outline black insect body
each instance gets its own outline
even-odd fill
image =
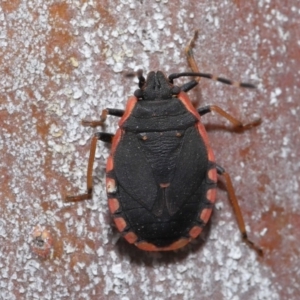
[[[193,72],[171,74],[168,78],[160,71],[149,73],[146,80],[143,76],[141,70],[137,72],[140,87],[128,101],[125,110],[113,109],[106,109],[102,112],[101,121],[83,122],[86,126],[94,126],[102,125],[108,115],[120,117],[119,128],[115,135],[102,132],[96,133],[92,140],[88,171],[87,193],[79,196],[67,197],[67,201],[76,201],[91,198],[92,192],[92,170],[97,140],[112,143],[111,152],[107,162],[106,171],[106,185],[109,208],[117,228],[128,242],[134,244],[140,249],[150,251],[159,251],[174,250],[184,246],[199,235],[210,217],[216,197],[217,174],[222,175],[225,179],[230,199],[237,217],[239,228],[245,241],[261,255],[262,251],[247,238],[243,218],[229,176],[222,167],[216,164],[213,152],[209,144],[206,131],[201,121],[201,116],[212,111],[217,112],[236,126],[242,129],[248,129],[259,124],[260,120],[244,125],[240,122],[217,106],[213,105],[200,108],[196,111],[186,93],[198,84],[201,77],[213,79],[227,84],[250,88],[255,87],[250,84],[233,82],[226,79],[199,72],[192,53],[192,47],[196,34],[185,49]],[[174,85],[173,80],[183,76],[194,76],[194,79],[181,86]]]

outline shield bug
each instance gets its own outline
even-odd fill
[[[233,81],[205,73],[200,73],[193,55],[194,42],[197,36],[197,30],[185,49],[192,72],[176,73],[172,74],[167,77],[160,71],[149,73],[146,80],[141,71],[137,71],[139,89],[128,100],[125,110],[111,108],[103,109],[100,121],[83,121],[83,125],[94,127],[103,125],[108,114],[120,118],[119,128],[115,134],[99,132],[92,137],[87,176],[87,194],[66,197],[66,201],[78,201],[92,198],[92,172],[97,140],[112,144],[106,167],[106,187],[109,208],[116,227],[127,241],[146,251],[162,251],[173,250],[183,247],[198,236],[210,218],[216,197],[217,173],[225,179],[229,198],[237,218],[238,225],[244,241],[261,255],[263,251],[248,239],[242,215],[229,174],[215,162],[213,151],[210,146],[205,128],[201,122],[201,116],[213,111],[230,121],[235,127],[245,130],[260,124],[260,118],[245,125],[216,105],[210,105],[195,109],[186,93],[197,85],[201,77],[208,78],[225,84],[248,88],[256,88],[252,84]],[[174,79],[188,76],[195,78],[180,86],[174,85]]]

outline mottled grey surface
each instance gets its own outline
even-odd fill
[[[0,199],[0,299],[227,299],[299,299],[299,216],[300,212],[299,199],[299,56],[300,45],[299,22],[300,12],[299,1],[241,1],[237,0],[215,1],[142,1],[127,0],[119,1],[36,1],[13,0],[0,2],[0,94],[0,150],[1,154],[0,171],[1,184]],[[97,119],[104,107],[123,108],[127,99],[136,89],[136,80],[125,78],[126,72],[141,68],[146,72],[159,69],[167,73],[188,70],[183,48],[197,27],[201,31],[194,51],[201,70],[237,80],[249,81],[258,84],[258,91],[238,89],[206,80],[201,80],[201,87],[190,93],[191,98],[202,105],[217,104],[240,119],[248,121],[259,115],[264,119],[261,126],[240,134],[230,130],[230,125],[216,116],[203,116],[218,162],[231,174],[250,237],[265,249],[265,257],[261,260],[242,241],[222,183],[209,229],[203,237],[207,242],[198,241],[184,249],[173,253],[144,253],[120,240],[112,228],[106,201],[104,171],[109,147],[99,142],[96,155],[93,199],[80,203],[64,204],[63,199],[66,194],[85,192],[86,172],[90,138],[95,130],[80,125],[82,118]],[[52,233],[54,242],[50,257],[42,259],[30,250],[31,233],[37,224],[43,226]],[[114,132],[117,126],[117,118],[109,117],[105,131]]]

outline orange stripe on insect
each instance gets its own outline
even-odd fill
[[[117,228],[120,232],[123,232],[127,225],[126,221],[123,219],[125,218],[119,217],[115,218],[114,217],[114,221]]]
[[[119,123],[119,127],[121,127],[124,122],[128,119],[132,112],[132,111],[136,104],[138,100],[135,96],[131,96],[128,100],[126,108],[124,114],[120,120]]]
[[[212,211],[212,209],[210,209],[206,208],[205,210],[204,208],[200,214],[200,219],[205,223],[207,223],[211,215]]]
[[[124,237],[127,241],[128,243],[132,244],[136,242],[138,238],[137,238],[136,234],[133,233],[133,232],[129,232],[125,235],[124,236]]]
[[[196,123],[197,128],[203,140],[208,151],[208,160],[212,162],[216,161],[215,160],[213,152],[209,144],[208,136],[206,130],[204,126],[201,122],[200,120],[200,116],[198,112],[194,107],[191,102],[188,96],[185,92],[180,92],[177,97],[181,101],[188,111],[194,115],[197,119],[199,122]]]
[[[113,170],[114,166],[113,156],[112,158],[111,154],[108,158],[106,166],[106,173],[111,172],[109,171]]]
[[[173,243],[169,246],[165,247],[157,247],[154,245],[150,243],[144,242],[136,243],[135,245],[140,249],[146,251],[169,251],[178,249],[183,247],[189,243],[191,239],[183,238]]]
[[[214,203],[216,198],[216,188],[212,188],[208,190],[206,194],[206,198],[211,202]]]
[[[207,133],[205,128],[203,124],[200,122],[199,121],[196,125],[199,132],[204,142],[208,152],[208,160],[212,162],[215,162],[215,159],[214,154],[210,146]]]
[[[198,226],[194,226],[189,232],[189,235],[193,238],[195,239],[202,231],[202,228]]]
[[[150,243],[144,242],[138,242],[140,243],[136,243],[136,246],[140,249],[146,251],[160,251],[156,246]]]
[[[166,188],[170,186],[170,183],[161,183],[159,184],[161,188]]]
[[[120,204],[118,200],[115,198],[109,198],[108,200],[108,204],[110,212],[113,214],[120,208]]]
[[[200,120],[200,116],[199,114],[192,104],[188,96],[185,92],[181,91],[178,95],[177,98],[181,101],[188,111],[194,115],[199,122]]]
[[[113,138],[111,150],[111,155],[113,156],[115,152],[116,148],[119,143],[121,139],[122,134],[122,130],[120,129],[119,128],[116,132],[116,133]]]
[[[217,172],[215,168],[211,169],[208,171],[208,178],[213,181],[216,182],[217,182]]]

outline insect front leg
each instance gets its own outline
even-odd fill
[[[261,124],[262,121],[261,118],[258,118],[251,122],[244,124],[240,121],[222,109],[218,106],[214,105],[207,105],[209,106],[202,107],[197,110],[200,115],[201,116],[213,111],[217,113],[225,118],[233,124],[237,129],[246,130]]]
[[[124,113],[124,110],[111,108],[107,108],[103,110],[100,117],[100,120],[95,121],[83,120],[82,121],[82,125],[88,127],[92,127],[103,126],[106,120],[107,116],[108,115],[112,115],[118,117],[122,117]]]
[[[194,57],[193,51],[194,45],[195,47],[195,42],[198,37],[199,32],[197,31],[199,30],[195,30],[193,37],[190,40],[187,45],[185,49],[185,51],[187,58],[188,63],[190,67],[194,73],[198,73],[200,72]],[[201,77],[197,77],[193,80],[197,81],[197,83],[200,81]]]
[[[93,178],[92,176],[96,150],[97,142],[99,140],[104,141],[102,142],[112,143],[112,142],[114,135],[112,134],[101,132],[97,132],[93,137],[91,142],[89,159],[88,163],[87,176],[87,193],[73,196],[67,196],[65,199],[66,202],[74,202],[81,201],[89,199],[91,199],[92,195],[93,185]]]
[[[200,73],[193,53],[193,49],[195,45],[195,42],[198,36],[198,30],[196,30],[193,36],[186,46],[185,51],[187,58],[188,63],[193,72],[187,72],[170,74],[168,78],[172,84],[174,79],[185,76],[194,76],[194,79],[186,83],[180,87],[181,91],[187,92],[197,86],[201,78],[201,77],[210,79],[212,80],[221,82],[221,83],[238,87],[249,88],[254,89],[255,85],[248,83],[243,82],[235,81],[221,77],[208,73]]]

